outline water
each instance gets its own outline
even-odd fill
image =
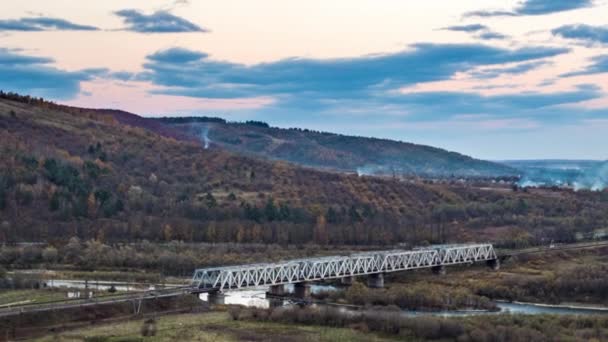
[[[272,304],[270,299],[266,298],[266,292],[268,291],[268,287],[260,287],[258,288],[238,290],[229,291],[225,293],[224,303],[228,305],[230,304],[235,305],[242,305],[248,307],[265,308],[269,308],[272,306],[286,306],[291,304],[291,300],[272,299]],[[329,285],[323,285],[313,284],[311,287],[311,293],[317,293],[325,291],[337,291],[336,287]],[[286,292],[293,293],[294,289],[293,284],[288,284],[284,286]],[[202,293],[198,297],[204,301],[208,301],[208,296],[206,293]]]
[[[515,314],[522,314],[535,315],[542,314],[565,315],[608,315],[608,308],[600,308],[539,304],[512,302],[496,302],[500,311],[468,310],[444,311],[422,311],[404,310],[403,314],[407,316],[429,316],[452,317],[460,317],[478,315]],[[273,306],[277,307],[277,300],[274,298],[271,306],[271,300],[266,298],[266,293],[269,289],[265,287],[250,289],[229,291],[225,293],[224,303],[228,304],[241,305],[249,307],[266,308]],[[316,293],[324,291],[335,291],[339,289],[330,285],[311,285],[311,292]],[[293,303],[289,300],[280,300],[280,305],[287,306]],[[285,285],[286,292],[293,292],[293,285]],[[207,294],[200,294],[202,300],[207,301]],[[343,305],[344,309],[350,310],[347,305]],[[314,304],[318,306],[323,306],[327,304]]]
[[[562,315],[566,314],[571,315],[608,315],[608,308],[598,308],[573,306],[557,305],[534,304],[528,303],[520,303],[516,302],[512,303],[500,302],[496,303],[502,312],[525,314],[555,314]]]

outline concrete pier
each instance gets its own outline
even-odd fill
[[[369,275],[367,281],[368,287],[373,288],[384,288],[384,277],[382,273],[376,273],[378,274],[373,274]]]
[[[439,275],[444,275],[446,274],[446,270],[445,266],[441,265],[439,266],[435,266],[431,268],[433,273]]]
[[[285,289],[284,285],[273,285],[269,287],[268,294],[276,296],[281,296],[285,294]]]
[[[208,295],[208,302],[213,305],[224,305],[225,303],[225,294],[221,292],[217,291],[218,292],[209,292]]]
[[[294,286],[294,293],[295,297],[303,299],[310,298],[311,294],[311,287],[309,283],[303,282],[299,282],[301,283],[295,283]]]
[[[353,279],[356,277],[351,276],[349,277],[344,277],[340,279],[340,281],[341,285],[346,286],[351,286],[355,280]]]
[[[492,260],[488,260],[486,261],[486,265],[492,269],[492,270],[497,271],[500,269],[500,260],[498,259],[494,259]]]

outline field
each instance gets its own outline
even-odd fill
[[[65,290],[43,289],[23,289],[19,290],[0,290],[0,308],[1,308],[13,305],[24,304],[29,304],[52,301],[65,299],[67,295]]]
[[[148,341],[235,341],[239,340],[268,341],[389,341],[390,339],[371,334],[362,334],[352,329],[327,327],[305,326],[266,322],[254,322],[234,320],[225,312],[212,312],[201,314],[188,314],[162,317],[158,318],[156,325],[156,336],[144,339]],[[137,341],[142,340],[141,329],[144,324],[144,320],[136,320],[127,322],[86,328],[45,337],[37,341]]]

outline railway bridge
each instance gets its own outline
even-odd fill
[[[310,293],[310,282],[336,279],[340,279],[343,284],[350,284],[355,276],[367,276],[368,286],[373,287],[384,287],[384,274],[415,269],[429,268],[438,273],[445,273],[445,266],[483,262],[495,269],[499,268],[500,262],[492,244],[459,244],[457,245],[436,245],[408,250],[375,251],[345,255],[289,260],[270,263],[231,266],[201,269],[196,269],[192,279],[191,285],[195,292],[204,292],[220,296],[222,292],[237,289],[264,286],[269,286],[271,294],[280,295],[284,293],[284,285],[294,284],[295,295],[299,297],[307,297]]]

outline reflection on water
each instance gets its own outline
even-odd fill
[[[242,305],[248,307],[265,308],[290,305],[292,301],[279,299],[266,299],[266,293],[269,289],[269,287],[257,287],[247,289],[227,291],[224,298],[224,304]],[[336,287],[330,285],[314,284],[311,287],[311,293],[318,293],[328,291],[337,291]],[[289,293],[294,293],[294,288],[293,284],[287,284],[285,287],[285,291]],[[202,301],[208,301],[208,294],[203,293],[198,296]]]
[[[608,308],[590,308],[578,307],[556,306],[539,304],[515,303],[497,303],[502,311],[511,313],[532,314],[556,314],[587,315],[608,315]]]
[[[527,314],[532,315],[543,314],[566,315],[608,315],[608,308],[589,308],[577,307],[555,306],[538,304],[497,302],[500,311],[491,312],[480,310],[442,311],[413,311],[409,310],[403,311],[404,315],[409,316],[423,316],[427,315],[446,317],[457,317],[477,315],[490,315],[510,313],[513,314]],[[291,305],[293,302],[289,300],[277,299],[266,299],[266,293],[269,287],[260,287],[258,288],[228,291],[225,293],[224,302],[226,304],[242,305],[249,307],[265,308]],[[311,292],[316,293],[327,291],[334,291],[339,290],[335,287],[330,285],[311,285]],[[293,294],[293,285],[285,285],[285,291]],[[208,295],[204,293],[200,295],[200,300],[208,301]],[[353,311],[351,308],[341,307],[346,311]],[[325,304],[314,304],[318,306],[322,306]]]

